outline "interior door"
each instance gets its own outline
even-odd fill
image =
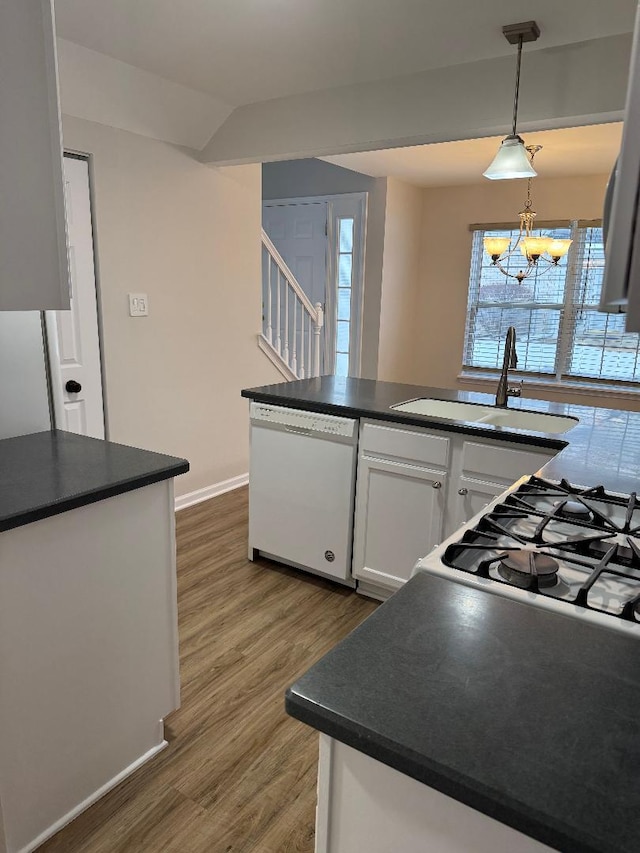
[[[92,221],[88,160],[71,155],[64,155],[65,194],[69,241],[70,291],[70,311],[46,311],[46,323],[56,428],[97,438],[105,438],[104,414]]]
[[[312,304],[320,303],[325,306],[327,299],[327,201],[283,203],[274,203],[264,202],[263,207],[263,227],[288,266],[293,273]],[[327,372],[330,368],[325,359],[326,324],[325,334],[321,340],[321,373]],[[280,331],[282,336],[284,332],[284,325]]]

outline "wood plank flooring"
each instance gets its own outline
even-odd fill
[[[332,583],[264,561],[250,563],[247,559],[247,491],[246,487],[177,513],[178,581],[182,707],[165,721],[169,747],[39,848],[44,853],[130,853],[313,853],[317,743],[317,733],[284,714],[284,692],[287,686],[375,609],[376,604]]]

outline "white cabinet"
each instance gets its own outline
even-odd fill
[[[0,533],[0,797],[0,852],[5,853],[32,850],[165,746],[162,719],[179,706],[179,676],[173,481],[165,480]]]
[[[426,554],[441,541],[447,481],[447,466],[449,455],[449,439],[409,429],[365,422],[362,426],[358,467],[353,572],[361,590],[377,597],[384,597],[408,580],[418,558]]]
[[[0,264],[0,310],[69,309],[69,284],[60,121],[56,65],[55,34],[51,0],[2,0],[0,7]]]
[[[535,473],[553,457],[554,453],[546,449],[527,445],[515,445],[488,439],[478,440],[456,435],[453,445],[451,477],[444,528],[444,538],[448,537],[518,479]]]
[[[354,549],[354,575],[359,580],[382,585],[387,589],[397,589],[408,580],[419,555],[426,555],[441,539],[447,474],[432,469],[365,457],[361,460],[358,476],[358,497]]]
[[[496,497],[506,489],[504,484],[483,481],[464,476],[461,476],[453,485],[450,497],[451,511],[448,515],[445,536],[449,535],[479,512]]]
[[[389,853],[396,850],[405,853],[536,853],[553,853],[552,848],[340,742],[320,733],[318,776],[318,803],[316,813],[316,853],[350,853],[355,850],[370,853]]]
[[[548,449],[487,439],[477,439],[461,434],[364,420],[361,425],[357,475],[353,560],[352,570],[360,592],[378,598],[385,598],[408,580],[416,563],[521,477],[535,473],[556,454]]]

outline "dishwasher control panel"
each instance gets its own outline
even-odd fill
[[[356,435],[357,421],[353,419],[260,403],[253,401],[251,405],[250,414],[252,423],[265,425],[270,424],[283,429],[301,433],[352,438]]]

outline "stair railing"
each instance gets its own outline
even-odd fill
[[[322,331],[324,324],[324,312],[321,302],[313,305],[271,240],[263,228],[262,233],[263,291],[263,337],[297,378],[315,377],[321,375],[322,345]]]

